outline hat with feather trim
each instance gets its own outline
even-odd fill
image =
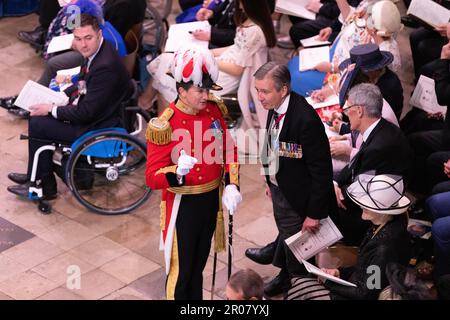
[[[178,82],[182,82],[187,83],[191,82],[194,86],[206,89],[217,90],[215,91],[222,90],[222,87],[216,84],[219,74],[219,69],[216,61],[210,50],[197,47],[191,48],[182,48],[175,52],[172,64],[171,65],[170,70],[167,74],[174,78]]]

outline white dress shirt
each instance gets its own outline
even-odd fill
[[[275,125],[273,117],[271,121],[269,127],[269,138],[272,140],[269,145],[269,176],[271,183],[278,186],[275,175],[278,170],[275,169],[276,164],[278,155],[279,135],[282,129],[284,122],[286,113],[288,109],[290,99],[290,95],[287,95],[284,100],[279,107],[278,107],[273,110],[283,117],[279,121],[277,130],[273,130]],[[275,148],[273,148],[272,141],[275,141]]]

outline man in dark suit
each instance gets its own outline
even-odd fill
[[[121,102],[130,95],[132,89],[128,74],[115,49],[103,39],[97,18],[87,14],[80,14],[80,25],[74,29],[74,45],[85,59],[80,74],[78,84],[72,88],[70,98],[71,105],[59,106],[47,104],[37,104],[31,107],[31,117],[29,123],[29,157],[27,174],[10,173],[8,177],[19,185],[7,187],[9,191],[20,196],[27,197],[34,155],[41,146],[49,143],[45,141],[61,141],[69,144],[86,132],[96,129],[123,126],[120,108]],[[49,199],[56,197],[56,182],[52,168],[52,151],[44,151],[40,155],[36,173],[36,181],[38,185],[42,185],[44,198]]]
[[[266,179],[273,204],[274,214],[279,234],[272,264],[283,269],[280,273],[265,289],[266,295],[271,296],[279,293],[280,288],[285,290],[289,283],[290,277],[305,273],[304,267],[299,263],[286,244],[284,240],[301,231],[316,232],[320,225],[319,220],[328,217],[335,206],[332,179],[332,165],[329,144],[322,122],[313,108],[308,104],[304,98],[290,91],[290,75],[286,66],[268,62],[255,73],[255,85],[258,97],[263,107],[269,111],[266,128],[268,133],[262,158]]]
[[[407,140],[399,128],[381,117],[383,99],[379,89],[375,84],[363,83],[353,87],[349,92],[347,101],[343,108],[344,113],[348,116],[352,130],[360,132],[364,140],[359,151],[348,165],[343,168],[335,185],[336,200],[339,208],[339,212],[335,220],[346,242],[353,245],[359,245],[361,240],[368,228],[368,224],[361,219],[361,211],[347,196],[345,190],[354,180],[357,175],[370,171],[375,171],[375,174],[396,174],[407,178],[408,171],[411,167],[412,152]]]
[[[203,21],[207,20],[211,26],[211,31],[199,30],[195,30],[192,34],[196,39],[209,41],[209,48],[218,48],[233,45],[236,32],[236,25],[234,21],[234,14],[236,6],[236,0],[225,0],[218,4],[213,1],[208,7],[200,8],[196,15],[197,21]]]

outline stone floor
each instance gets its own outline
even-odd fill
[[[6,176],[8,172],[23,172],[27,163],[26,142],[19,141],[19,135],[27,132],[27,121],[19,120],[0,108],[0,200],[1,206],[0,217],[10,223],[16,228],[32,234],[20,238],[20,243],[1,238],[6,246],[0,253],[0,299],[164,299],[164,283],[163,254],[158,250],[159,240],[159,192],[154,192],[146,204],[129,215],[113,216],[101,216],[88,211],[75,200],[65,185],[59,183],[59,198],[53,202],[53,214],[42,215],[33,203],[20,200],[5,190],[10,183]],[[233,270],[249,267],[255,269],[266,281],[278,273],[275,267],[255,264],[244,256],[245,249],[252,246],[261,246],[274,239],[277,233],[271,209],[271,204],[264,194],[265,187],[257,165],[243,165],[241,173],[241,191],[244,199],[234,218],[234,251]],[[32,30],[38,22],[36,14],[23,17],[0,19],[0,97],[17,94],[28,79],[37,79],[43,68],[43,63],[30,46],[17,40],[16,35],[19,30]],[[409,97],[411,89],[411,64],[407,34],[409,30],[405,29],[399,38],[402,51],[404,71],[401,76],[405,86],[405,97]],[[223,299],[227,272],[227,255],[221,252],[218,263],[214,299]],[[211,299],[212,254],[204,272],[204,299]],[[275,60],[286,62],[290,55],[290,50],[273,49],[271,55]],[[75,271],[81,272],[81,284],[79,289],[74,288],[73,275]],[[284,18],[282,31],[287,32],[290,23]],[[4,234],[12,229],[8,227],[1,227],[0,232]],[[178,8],[174,8],[169,18],[171,22]]]

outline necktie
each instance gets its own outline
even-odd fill
[[[269,143],[272,149],[277,149],[277,132],[279,128],[281,120],[281,115],[278,113],[274,111],[273,116],[273,120],[271,125],[271,129],[269,131]]]
[[[359,132],[352,130],[351,133],[351,138],[352,146],[353,148],[358,147],[356,148],[360,147],[358,145],[358,141],[359,143],[358,138],[360,137]],[[362,136],[361,139],[362,141]]]
[[[353,180],[353,176],[354,166],[355,164],[358,160],[361,155],[362,151],[366,144],[366,143],[367,142],[363,141],[360,147],[358,152],[353,158],[350,162],[348,167],[352,169],[352,182]]]
[[[84,59],[82,66],[81,64],[80,72],[78,76],[78,82],[73,85],[67,89],[66,88],[65,92],[69,97],[69,104],[70,104],[74,103],[77,98],[78,98],[80,94],[85,94],[85,84],[84,80],[87,73],[88,59]]]
[[[281,115],[278,113],[274,111],[273,118],[273,124],[272,129],[276,129],[275,130],[279,129],[280,121],[282,119],[279,119]]]
[[[89,61],[88,59],[84,59],[83,64],[81,66],[79,76],[79,80],[84,80],[86,73],[87,75],[88,67],[88,61]]]

